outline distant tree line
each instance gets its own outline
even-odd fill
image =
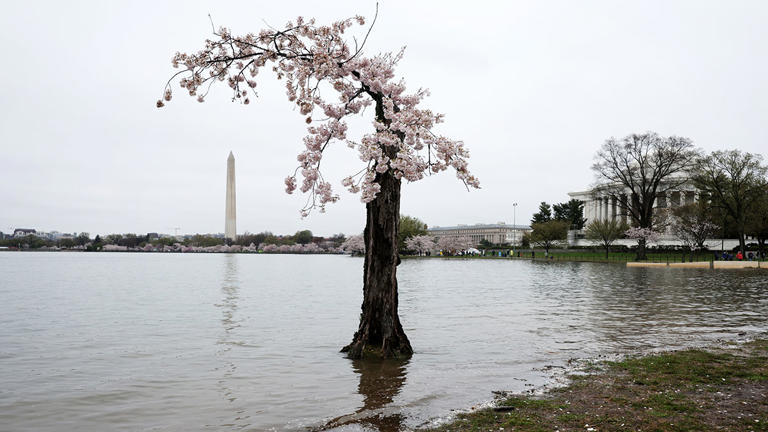
[[[541,202],[539,206],[538,212],[534,213],[531,222],[532,231],[524,235],[522,241],[524,247],[528,247],[532,245],[544,248],[548,253],[550,248],[563,242],[567,239],[567,234],[569,230],[582,230],[586,221],[584,217],[584,202],[576,199],[572,199],[568,201],[551,205],[546,202]]]
[[[41,249],[45,248],[72,249],[79,249],[91,251],[97,251],[102,249],[104,245],[112,245],[121,246],[131,249],[142,248],[148,245],[156,247],[169,246],[180,244],[184,246],[207,247],[222,245],[239,245],[243,246],[256,245],[306,245],[312,243],[331,248],[339,248],[346,239],[345,234],[338,234],[328,237],[322,237],[314,236],[310,230],[301,230],[292,235],[276,235],[268,231],[255,234],[247,233],[238,236],[234,242],[223,237],[206,234],[196,234],[179,239],[175,237],[168,236],[156,237],[158,236],[131,234],[110,234],[103,237],[98,235],[93,238],[86,232],[81,233],[74,237],[65,237],[55,240],[47,239],[31,234],[18,238],[7,238],[0,241],[0,246],[22,249]]]
[[[572,199],[566,202],[555,204],[551,206],[546,202],[541,202],[539,206],[539,211],[533,214],[531,224],[543,223],[553,221],[559,221],[566,222],[569,229],[579,230],[583,228],[586,221],[584,217],[584,202],[576,199]]]
[[[28,234],[22,237],[13,237],[0,240],[0,246],[23,249],[59,248],[68,249],[79,247],[85,248],[87,244],[92,244],[89,233],[83,232],[74,237],[63,237],[55,240],[44,238],[34,234]]]

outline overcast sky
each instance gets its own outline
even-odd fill
[[[281,25],[300,14],[323,23],[357,14],[372,17],[375,1],[246,1],[217,2],[84,2],[69,1],[5,2],[0,15],[0,40],[4,49],[0,89],[0,232],[22,227],[59,231],[120,232],[212,233],[224,231],[226,158],[230,150],[235,153],[237,170],[238,233],[268,230],[281,234],[309,228],[317,235],[360,233],[364,224],[364,205],[340,186],[340,179],[361,169],[356,152],[339,143],[325,155],[324,171],[342,197],[324,213],[300,219],[304,196],[284,194],[283,178],[294,171],[306,126],[270,72],[259,76],[260,98],[247,106],[229,103],[230,94],[223,85],[201,104],[179,93],[162,111],[154,107],[171,72],[170,57],[177,51],[197,51],[212,31],[208,15],[237,34]],[[438,132],[464,141],[471,152],[470,166],[483,188],[468,192],[450,171],[403,187],[402,213],[418,217],[431,226],[513,221],[513,203],[517,201],[516,221],[526,224],[540,201],[566,202],[567,192],[587,189],[595,180],[590,168],[594,154],[605,138],[646,131],[687,136],[706,151],[733,148],[764,154],[768,144],[768,1],[559,1],[465,2],[383,0],[365,54],[408,48],[397,72],[412,90],[426,86],[433,94],[422,105],[447,115]],[[369,117],[352,124],[350,137],[358,137],[370,127]]]

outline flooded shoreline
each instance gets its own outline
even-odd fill
[[[350,340],[356,327],[361,298],[362,259],[342,256],[171,254],[0,254],[0,299],[0,379],[0,422],[13,430],[60,431],[64,417],[69,427],[84,430],[184,429],[189,430],[313,430],[336,425],[342,430],[362,430],[372,416],[390,422],[378,428],[413,428],[492,399],[494,391],[522,392],[548,384],[553,370],[561,370],[573,358],[591,359],[606,353],[631,354],[681,348],[744,337],[768,330],[763,314],[768,310],[768,284],[762,271],[717,272],[695,269],[664,271],[587,263],[564,263],[554,266],[542,262],[510,260],[404,260],[399,269],[401,319],[416,353],[403,364],[360,364],[345,358],[337,351]]]

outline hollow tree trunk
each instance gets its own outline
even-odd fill
[[[367,219],[364,234],[366,248],[364,264],[364,278],[362,312],[358,329],[354,336],[352,343],[342,349],[351,358],[375,357],[392,358],[407,357],[412,354],[412,348],[399,320],[398,309],[398,288],[396,272],[399,263],[397,237],[399,226],[399,210],[401,182],[389,172],[377,175],[376,181],[381,187],[377,197],[366,205]]]

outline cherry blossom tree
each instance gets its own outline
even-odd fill
[[[693,252],[703,250],[705,245],[706,239],[713,235],[719,227],[714,223],[706,221],[697,221],[690,224],[680,218],[674,217],[671,226],[672,232],[681,242]],[[691,260],[694,258],[691,255]]]
[[[415,252],[419,254],[419,256],[422,252],[418,250],[418,237],[420,236],[415,236],[405,239],[405,246],[407,250],[408,251]]]
[[[407,238],[405,241],[406,247],[412,251],[416,251],[420,255],[435,248],[435,240],[433,236],[427,235],[418,235]]]
[[[596,219],[586,226],[585,233],[585,238],[595,243],[602,245],[605,250],[605,256],[608,260],[611,245],[626,232],[629,227],[623,219],[606,219],[602,220]]]
[[[680,241],[692,251],[700,251],[704,249],[706,240],[716,233],[719,227],[712,220],[710,204],[704,201],[700,201],[695,203],[689,204],[672,209],[672,213],[670,226],[672,234],[676,236]],[[693,259],[693,255],[691,255],[691,260]]]
[[[624,233],[627,238],[633,239],[638,241],[639,248],[642,248],[643,252],[641,257],[638,253],[637,260],[643,260],[647,259],[645,253],[645,249],[648,244],[649,243],[658,241],[660,237],[660,233],[651,228],[631,227]]]
[[[341,249],[348,253],[355,254],[365,254],[365,242],[362,235],[356,235],[348,238],[341,244]]]
[[[324,250],[314,243],[309,243],[302,246],[302,252],[305,253],[320,253],[324,252]]]
[[[232,100],[247,105],[254,98],[258,74],[270,65],[278,80],[284,80],[288,100],[294,104],[308,125],[303,151],[298,155],[298,167],[285,179],[286,191],[291,194],[297,187],[309,197],[301,213],[305,217],[313,208],[323,212],[326,204],[339,200],[320,170],[324,152],[333,142],[340,142],[357,150],[364,165],[343,180],[342,185],[360,196],[366,207],[364,280],[362,312],[359,327],[351,343],[342,350],[352,358],[362,358],[364,353],[385,357],[411,356],[412,349],[399,320],[396,269],[398,263],[397,240],[401,182],[421,180],[426,174],[442,172],[452,166],[458,178],[468,187],[479,188],[479,182],[468,170],[467,160],[469,154],[462,142],[436,134],[434,128],[444,117],[418,105],[428,93],[424,88],[407,94],[404,81],[395,79],[395,68],[404,51],[367,57],[362,51],[372,26],[361,41],[346,35],[355,24],[364,25],[364,17],[358,16],[319,26],[314,19],[297,18],[280,29],[266,29],[237,37],[224,27],[214,32],[214,37],[206,40],[202,50],[191,53],[177,53],[172,60],[173,67],[182,69],[171,77],[157,106],[161,107],[172,98],[174,81],[191,96],[203,103],[212,84],[225,83],[232,89]],[[356,140],[347,136],[347,118],[363,112],[370,105],[374,110],[373,131]],[[296,183],[300,174],[301,186]]]
[[[442,250],[444,253],[453,254],[472,248],[474,245],[470,238],[465,236],[445,236],[439,238],[436,243],[438,248]]]

